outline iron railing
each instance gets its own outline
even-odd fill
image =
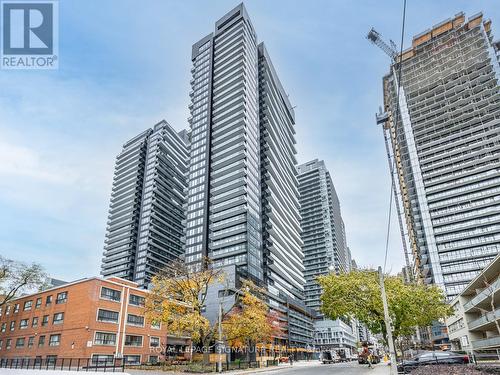
[[[0,368],[19,369],[57,370],[76,371],[85,371],[122,372],[124,371],[125,363],[122,359],[107,359],[85,358],[54,358],[50,357],[46,358],[41,358],[0,358]]]

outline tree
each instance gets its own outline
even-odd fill
[[[145,301],[145,308],[146,314],[151,321],[164,323],[170,335],[189,336],[194,343],[201,343],[204,348],[204,361],[208,362],[208,353],[207,349],[212,341],[217,330],[217,326],[210,323],[203,313],[209,287],[217,282],[222,282],[224,277],[222,270],[212,268],[209,264],[201,270],[192,270],[181,259],[173,262],[152,279],[152,288]]]
[[[380,291],[378,271],[367,269],[338,275],[332,274],[319,277],[318,281],[323,290],[322,299],[322,312],[331,319],[346,317],[354,318],[365,324],[374,333],[382,333],[386,340],[383,306]],[[385,287],[388,301],[389,313],[392,323],[394,339],[413,334],[416,326],[430,326],[433,321],[443,319],[452,314],[452,308],[446,304],[444,293],[439,287],[433,285],[413,284],[405,284],[402,278],[395,276],[385,276]]]
[[[245,281],[242,287],[239,291],[239,295],[236,305],[229,311],[222,324],[225,337],[231,347],[246,348],[249,361],[251,349],[255,349],[257,343],[264,343],[270,338],[275,336],[281,333],[281,327],[275,313],[270,311],[267,305],[261,297],[265,292],[256,286],[250,281]]]
[[[23,293],[39,289],[43,286],[47,277],[41,265],[35,263],[29,264],[5,258],[0,255],[0,308],[19,295]]]

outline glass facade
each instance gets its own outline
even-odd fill
[[[184,210],[188,153],[187,138],[184,131],[178,133],[163,120],[153,128],[141,134],[125,144],[116,162],[109,216],[101,275],[106,276],[117,276],[137,282],[141,286],[146,287],[154,274],[174,259],[182,255],[183,249],[184,224],[185,216]]]
[[[415,37],[411,48],[403,53],[400,98],[397,104],[397,78],[398,64],[393,64],[391,74],[384,77],[384,104],[387,120],[382,121],[391,164],[395,165],[394,174],[403,230],[414,275],[425,282],[439,284],[451,300],[500,250],[500,105],[500,72],[498,56],[494,48],[490,22],[482,20],[481,13],[466,20],[463,14],[458,15]]]

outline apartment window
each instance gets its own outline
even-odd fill
[[[52,301],[53,297],[54,296],[50,295],[46,297],[46,301],[45,305],[48,306],[52,304]]]
[[[38,347],[43,347],[45,343],[45,336],[43,335],[39,337],[38,343]]]
[[[2,349],[3,345],[3,341],[4,340],[0,339],[0,351]]]
[[[55,335],[50,335],[49,342],[49,346],[59,346],[60,344],[61,335],[59,334],[53,334]]]
[[[10,349],[11,348],[12,340],[13,339],[7,339],[6,342],[6,349]]]
[[[149,362],[150,364],[154,364],[158,363],[158,356],[156,355],[150,355],[149,358]]]
[[[25,343],[25,338],[23,337],[19,338],[17,338],[16,341],[16,348],[20,348],[24,347]]]
[[[19,308],[20,306],[17,302],[14,306],[14,313],[18,313],[19,312]]]
[[[7,322],[6,324],[5,322],[1,324],[0,332],[1,330],[1,332],[5,332],[6,330]]]
[[[57,355],[47,355],[46,358],[46,362],[47,366],[55,366],[57,361]]]
[[[151,328],[156,329],[161,329],[161,322],[152,321],[151,324]]]
[[[23,319],[20,321],[20,325],[19,327],[20,329],[24,329],[28,328],[29,324],[29,319]]]
[[[26,311],[30,311],[32,309],[32,305],[33,301],[29,300],[31,301],[26,301],[24,304],[23,310]]]
[[[58,313],[55,313],[53,316],[53,324],[62,324],[64,319],[64,313],[62,312]]]
[[[48,325],[49,319],[49,315],[45,315],[42,317],[42,321],[41,325],[44,326]]]
[[[98,312],[97,320],[103,322],[107,322],[118,323],[119,312],[114,311],[99,309]]]
[[[38,322],[39,318],[37,317],[33,317],[32,320],[32,327],[36,328],[38,326]]]
[[[119,302],[121,299],[121,291],[119,291],[105,287],[102,287],[101,290],[101,295],[100,293],[101,298],[105,299]]]
[[[144,297],[132,294],[130,294],[129,299],[129,304],[137,306],[144,306],[145,304],[145,299]]]
[[[124,355],[123,358],[125,365],[136,365],[140,364],[140,355]]]
[[[29,336],[28,343],[28,348],[32,348],[34,345],[34,338],[36,337],[32,336],[30,338]]]
[[[160,345],[160,338],[158,337],[152,337],[154,336],[150,337],[150,347],[159,347]]]
[[[64,292],[58,293],[56,299],[56,304],[60,304],[68,302],[67,301],[67,296],[68,292],[66,291]]]
[[[110,365],[114,363],[114,357],[113,355],[95,354],[93,355],[92,356],[92,364],[97,365],[103,366],[104,365]]]
[[[128,314],[127,319],[127,324],[137,326],[144,326],[144,318],[145,317],[132,314]]]
[[[40,297],[36,299],[35,308],[39,308],[41,306],[42,302],[42,298]]]
[[[14,331],[15,327],[15,323],[16,323],[15,321],[11,321],[10,324],[10,331]]]
[[[94,344],[97,345],[110,345],[112,346],[116,344],[116,334],[112,333],[102,332],[97,332],[95,333]]]
[[[9,315],[10,314],[11,306],[12,305],[8,305],[6,308],[6,315]]]
[[[126,335],[125,338],[125,346],[132,346],[141,347],[142,345],[142,341],[143,337],[142,336],[130,335]]]

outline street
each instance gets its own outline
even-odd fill
[[[376,365],[374,369],[370,369],[365,365],[360,365],[356,362],[329,364],[322,364],[318,361],[310,362],[297,362],[287,368],[283,368],[278,370],[274,369],[270,371],[259,372],[259,374],[273,374],[277,375],[286,374],[297,374],[320,375],[334,374],[359,375],[369,374],[374,375],[387,375],[390,373],[388,365],[382,364]]]

